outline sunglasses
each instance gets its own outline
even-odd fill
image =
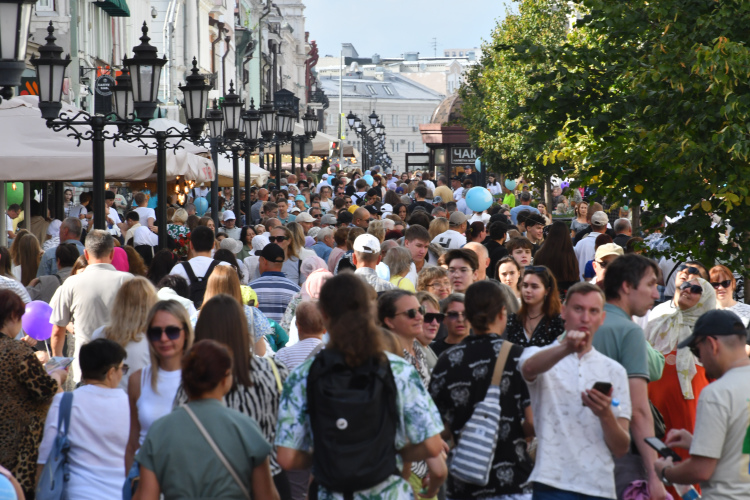
[[[689,266],[685,264],[681,264],[677,269],[678,272],[687,269],[688,274],[700,274],[700,272],[699,268],[693,266]]]
[[[597,261],[597,264],[603,268],[606,268],[608,265],[610,261]]]
[[[410,319],[415,319],[417,316],[417,314],[424,316],[425,314],[425,307],[423,306],[418,307],[420,308],[414,308],[394,314],[394,316],[401,315],[399,314],[404,314]]]
[[[713,282],[709,283],[716,289],[720,287],[722,287],[726,289],[729,289],[731,285],[731,280],[723,280],[725,281],[717,282]]]
[[[425,314],[424,315],[424,322],[425,324],[429,324],[433,322],[433,321],[437,321],[438,324],[441,324],[445,318],[445,314],[439,313],[427,313]]]
[[[270,243],[280,243],[285,241],[286,240],[286,236],[279,236],[273,237],[275,236],[271,236],[268,238]]]
[[[123,376],[128,374],[129,369],[129,365],[125,364],[124,363],[121,367],[121,371],[122,369]]]
[[[459,318],[460,317],[465,317],[464,313],[459,311],[450,311],[445,314],[449,319],[455,320]]]
[[[322,216],[322,214],[316,214],[312,216],[315,218],[321,218]]]
[[[702,294],[702,287],[699,285],[692,284],[688,283],[685,283],[680,286],[680,290],[683,292],[688,292],[692,294]]]
[[[168,326],[163,328],[159,327],[149,327],[146,332],[148,337],[149,341],[154,342],[159,341],[162,337],[162,335],[164,332],[169,340],[174,340],[178,339],[183,329],[177,326]]]

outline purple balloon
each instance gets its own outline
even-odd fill
[[[52,309],[50,305],[42,301],[37,300],[26,304],[25,314],[22,317],[22,326],[25,333],[36,340],[41,341],[49,339],[51,337],[53,325],[49,322],[52,313]]]

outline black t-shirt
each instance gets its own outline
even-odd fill
[[[418,206],[425,208],[426,212],[431,215],[431,212],[434,208],[434,206],[429,203],[425,201],[413,201],[407,208],[407,213],[412,213],[414,209]]]
[[[490,260],[490,263],[487,269],[487,276],[493,279],[498,279],[497,272],[498,261],[509,254],[505,246],[494,240],[490,240],[484,243],[484,244],[487,249]]]
[[[428,346],[432,349],[435,355],[439,357],[441,353],[457,344],[449,344],[444,340],[448,337],[444,337],[439,339],[437,338]]]
[[[500,402],[501,408],[500,430],[489,482],[485,487],[461,482],[449,475],[447,483],[447,497],[455,499],[471,499],[523,493],[531,493],[531,484],[522,489],[521,484],[526,483],[533,467],[533,463],[526,451],[526,443],[522,426],[525,408],[531,404],[526,384],[518,370],[517,364],[524,348],[514,344],[509,354],[503,373]],[[504,341],[496,334],[468,336],[461,343],[446,350],[439,358],[433,370],[429,391],[453,437],[457,442],[460,432],[472,414],[476,405],[483,400],[489,387],[498,353]]]

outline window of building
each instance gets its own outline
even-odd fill
[[[460,57],[463,57],[464,55],[463,51],[460,51],[459,54]]]
[[[395,114],[393,115],[392,116],[392,126],[394,127],[398,127],[399,125],[399,115]]]
[[[386,84],[383,88],[386,94],[391,96],[394,95],[394,94],[391,88],[387,85]]]
[[[370,93],[370,94],[375,95],[378,93],[372,85],[366,85],[367,88]]]
[[[454,50],[452,53],[452,57],[456,57],[456,53]]]
[[[38,0],[36,4],[36,12],[51,12],[55,10],[54,0]]]

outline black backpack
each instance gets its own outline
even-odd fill
[[[311,366],[307,380],[307,399],[313,437],[313,475],[318,483],[331,491],[343,493],[346,500],[352,498],[354,492],[371,488],[391,476],[400,474],[396,462],[395,438],[398,416],[396,404],[397,391],[389,361],[372,358],[357,368],[351,368],[346,364],[343,354],[333,349],[325,349],[317,354]]]
[[[183,262],[182,264],[190,280],[190,298],[193,302],[196,308],[199,309],[202,305],[208,279],[216,266],[219,265],[220,261],[214,259],[203,277],[196,277],[196,276],[189,262]]]

